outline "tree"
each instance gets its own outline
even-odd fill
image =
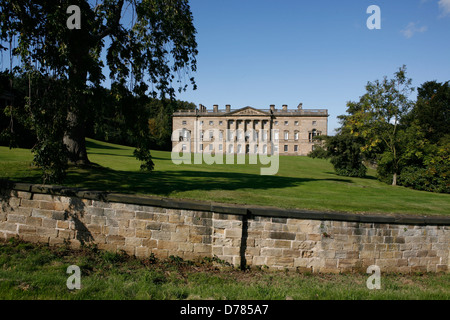
[[[361,139],[350,134],[344,127],[340,129],[336,135],[328,137],[326,141],[326,147],[330,160],[333,165],[335,170],[338,175],[354,177],[363,177],[366,175],[367,169],[363,162],[364,159],[361,150],[362,144]]]
[[[450,193],[450,131],[449,127],[450,119],[450,89],[449,82],[443,83],[438,83],[435,81],[424,82],[418,89],[417,101],[410,113],[405,117],[405,121],[403,122],[406,127],[402,132],[403,138],[402,147],[403,151],[402,160],[402,169],[400,175],[399,184],[416,189],[437,192]]]
[[[361,136],[365,142],[361,149],[364,152],[370,152],[375,148],[386,148],[377,165],[381,171],[391,174],[392,180],[392,185],[397,185],[397,177],[400,172],[401,156],[401,145],[402,141],[400,131],[403,117],[411,110],[413,104],[409,98],[409,96],[414,89],[411,86],[412,80],[406,77],[406,67],[402,66],[394,75],[394,79],[388,79],[384,77],[383,81],[369,82],[366,87],[366,92],[360,99],[358,104],[359,108],[350,116],[346,118],[346,124],[351,134],[357,137]]]
[[[0,2],[0,39],[3,44],[0,49],[9,50],[12,55],[19,58],[21,71],[51,80],[62,80],[65,86],[59,93],[68,103],[65,114],[62,149],[66,148],[69,160],[77,164],[89,163],[85,145],[86,119],[93,114],[87,101],[94,88],[98,87],[105,78],[102,67],[107,66],[110,71],[110,77],[115,84],[115,93],[118,100],[122,99],[126,87],[130,88],[132,94],[138,96],[149,95],[173,98],[176,91],[172,85],[177,75],[178,91],[186,90],[188,85],[182,81],[184,75],[196,71],[197,44],[195,38],[196,31],[193,25],[193,18],[187,0],[106,0],[92,7],[88,0],[43,0],[39,1],[27,0],[12,0]],[[153,169],[148,142],[141,132],[136,132],[141,138],[135,152],[138,159],[146,161],[145,168]],[[70,29],[65,25],[70,16],[66,11],[71,4],[80,7],[81,28],[77,29]],[[30,97],[28,109],[33,110],[34,97]],[[189,77],[189,81],[195,89],[194,77]],[[106,60],[101,54],[106,48]]]
[[[425,136],[429,141],[437,142],[445,136],[450,134],[450,81],[443,83],[439,83],[435,81],[429,81],[422,84],[422,86],[418,88],[417,102],[411,112],[412,119],[417,121],[420,127],[424,130]]]

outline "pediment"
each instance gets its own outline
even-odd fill
[[[238,110],[231,112],[230,115],[240,115],[244,116],[251,115],[256,115],[265,116],[269,115],[269,114],[263,111],[250,107],[245,107]]]

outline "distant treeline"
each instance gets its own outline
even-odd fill
[[[172,147],[171,139],[172,129],[172,115],[174,111],[181,110],[196,109],[195,104],[179,100],[159,99],[148,96],[137,96],[122,86],[113,85],[112,89],[100,87],[91,88],[86,100],[86,136],[103,141],[136,147],[139,136],[135,134],[136,122],[142,122],[143,118],[147,119],[147,132],[140,133],[150,138],[152,149],[169,151]],[[33,113],[26,107],[29,94],[29,80],[26,76],[16,77],[11,80],[11,75],[3,71],[0,75],[0,145],[13,147],[32,148],[37,141],[36,132],[33,127]],[[36,83],[32,83],[33,92],[39,91]],[[64,96],[64,91],[59,93]]]

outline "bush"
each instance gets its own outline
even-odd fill
[[[365,177],[367,170],[363,163],[363,157],[361,151],[361,144],[356,138],[349,134],[345,133],[340,133],[335,136],[331,137],[327,140],[327,149],[331,160],[329,161],[333,164],[335,171],[338,175],[354,177]]]
[[[337,174],[342,176],[355,177],[365,177],[365,176],[367,172],[367,168],[363,165],[360,166],[356,168],[344,167],[340,168],[335,166],[336,175]]]
[[[417,190],[421,190],[434,192],[445,193],[450,193],[450,169],[448,165],[436,164],[438,165],[431,166],[427,168],[407,167],[403,169],[399,177],[398,184],[403,186],[412,188]]]
[[[325,150],[322,146],[316,145],[315,144],[314,150],[313,150],[306,156],[313,158],[325,159],[329,158],[329,155],[326,149]]]

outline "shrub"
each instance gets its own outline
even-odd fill
[[[327,150],[322,147],[323,146],[315,145],[315,148],[306,156],[313,158],[325,159],[329,158],[329,156]]]

